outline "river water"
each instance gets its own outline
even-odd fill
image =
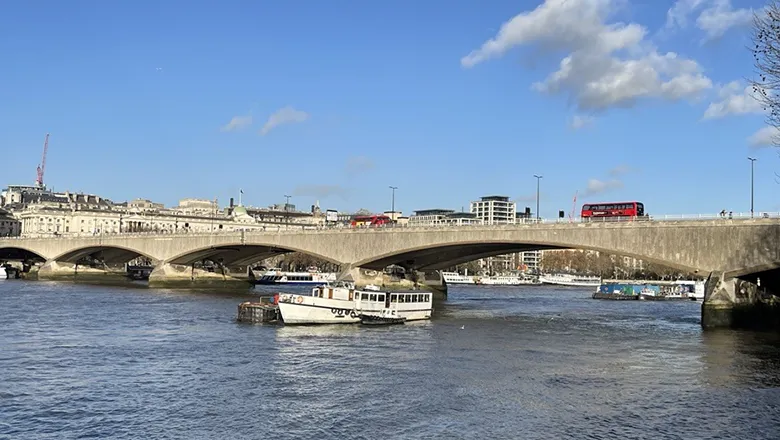
[[[237,305],[252,295],[193,293],[7,280],[0,283],[0,439],[261,439],[372,439],[376,438],[507,439],[780,439],[780,338],[776,334],[724,331],[703,332],[699,325],[700,304],[690,302],[593,301],[588,290],[539,288],[480,287],[452,288],[448,300],[438,304],[433,320],[391,327],[246,325],[234,322]]]

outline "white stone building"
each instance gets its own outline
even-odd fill
[[[297,212],[276,212],[272,210],[250,209],[241,206],[219,210],[216,202],[198,199],[183,199],[176,208],[165,208],[163,204],[143,199],[137,199],[130,202],[116,203],[96,195],[86,194],[56,193],[35,187],[14,186],[2,192],[4,200],[8,200],[3,211],[6,215],[0,215],[0,234],[31,236],[76,235],[90,235],[143,232],[168,233],[209,232],[251,230],[264,230],[268,228],[313,227],[324,223],[324,216]]]
[[[21,233],[21,222],[17,219],[9,212],[1,208],[0,209],[0,237],[15,236],[19,236]]]
[[[414,215],[409,217],[408,226],[427,226],[446,225],[457,226],[483,224],[482,220],[478,218],[472,213],[458,212],[446,209],[430,209],[426,210],[420,210],[414,211]]]

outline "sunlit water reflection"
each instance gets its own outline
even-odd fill
[[[780,341],[777,335],[730,331],[702,332],[699,325],[700,303],[594,301],[587,290],[490,287],[451,288],[449,300],[437,304],[434,320],[391,327],[246,325],[234,322],[237,304],[257,294],[212,294],[6,281],[0,285],[0,439],[111,438],[323,438],[590,438],[775,439],[780,431]]]

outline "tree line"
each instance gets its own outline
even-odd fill
[[[543,271],[553,273],[568,273],[599,276],[603,278],[663,280],[671,280],[683,278],[689,278],[691,274],[667,266],[636,260],[636,265],[633,259],[627,261],[621,256],[589,251],[571,250],[554,250],[543,252],[541,263]]]

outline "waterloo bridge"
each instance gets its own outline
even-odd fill
[[[115,274],[112,269],[140,256],[148,258],[154,267],[149,278],[150,286],[191,288],[248,282],[246,266],[266,258],[290,252],[300,252],[337,264],[359,284],[372,282],[365,273],[378,272],[390,265],[400,265],[413,274],[428,273],[480,258],[530,250],[563,249],[584,249],[631,257],[667,266],[707,278],[701,324],[706,327],[742,326],[756,320],[778,320],[776,297],[780,292],[780,217],[765,218],[709,219],[683,219],[659,221],[528,223],[494,226],[456,226],[369,228],[285,229],[198,234],[123,234],[34,238],[0,238],[0,260],[14,259],[41,262],[37,275],[41,279],[76,279]],[[211,272],[195,266],[205,260],[218,265],[222,270]],[[85,259],[101,261],[103,268],[84,267]]]

